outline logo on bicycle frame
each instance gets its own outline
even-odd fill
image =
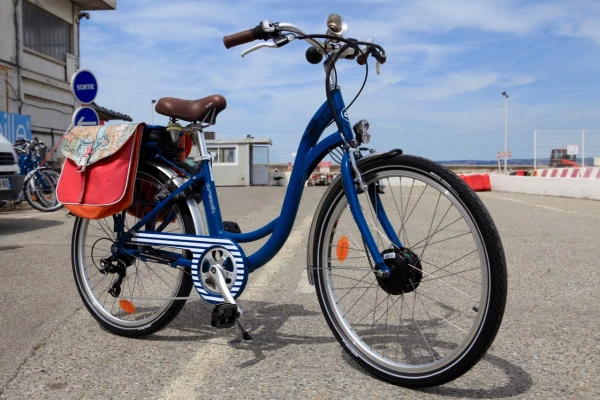
[[[349,122],[349,118],[348,115],[347,110],[345,107],[341,112],[341,117],[344,119]]]
[[[211,188],[208,182],[207,184],[205,185],[208,195],[209,202],[210,206],[211,214],[215,214],[216,210],[216,206],[215,205]]]

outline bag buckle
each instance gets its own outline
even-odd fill
[[[86,150],[83,156],[78,164],[77,171],[80,172],[84,172],[86,168],[87,164],[87,162],[91,156],[92,150],[92,145],[90,145]]]

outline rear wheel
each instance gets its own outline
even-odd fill
[[[422,387],[442,384],[458,377],[477,363],[490,346],[499,328],[506,302],[506,270],[503,249],[494,224],[484,206],[476,195],[462,180],[442,166],[427,160],[410,156],[369,157],[358,164],[363,178],[372,190],[359,195],[361,207],[383,259],[392,272],[388,278],[377,278],[372,271],[373,261],[361,237],[347,202],[341,180],[336,181],[323,201],[315,226],[313,249],[314,279],[318,296],[325,318],[339,342],[351,356],[369,371],[392,383],[412,387]],[[384,210],[391,225],[384,226],[376,214]],[[388,238],[390,230],[403,245],[395,244]],[[376,192],[380,202],[373,201],[371,196]]]
[[[158,193],[169,185],[169,177],[157,169],[143,163],[139,168],[135,183],[134,202],[126,211],[103,219],[94,220],[77,218],[74,225],[72,244],[72,265],[77,288],[84,303],[90,312],[101,325],[110,331],[120,335],[134,337],[150,334],[159,330],[169,323],[180,311],[184,305],[193,285],[189,269],[181,267],[171,267],[167,261],[160,261],[160,248],[155,247],[144,249],[145,253],[157,257],[146,257],[145,261],[138,258],[123,256],[113,259],[111,250],[116,242],[115,217],[124,219],[125,231],[133,226],[148,211],[156,205]],[[187,204],[183,201],[174,204],[170,210],[169,222],[163,232],[195,234],[194,224]],[[159,224],[163,224],[166,213],[159,215]],[[191,254],[182,251],[186,257],[191,258]]]

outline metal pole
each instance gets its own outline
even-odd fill
[[[504,150],[505,154],[504,161],[504,174],[507,175],[507,138],[508,116],[508,100],[509,94],[505,91],[501,93],[505,98],[505,125],[504,146]]]
[[[533,131],[533,172],[537,171],[537,131],[535,128]]]
[[[153,98],[151,101],[151,122],[153,126],[154,124],[154,105],[156,102],[155,98],[154,100]]]
[[[581,166],[584,167],[585,167],[585,130],[582,130],[582,147],[581,162]],[[592,165],[593,167],[593,164]]]

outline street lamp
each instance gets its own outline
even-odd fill
[[[158,100],[152,99],[151,102],[151,120],[152,126],[154,123],[154,106],[153,106],[156,102]]]
[[[502,94],[505,98],[505,125],[504,146],[504,173],[506,176],[507,172],[507,160],[508,156],[507,143],[507,138],[508,116],[508,100],[509,94],[505,91],[503,91]]]

